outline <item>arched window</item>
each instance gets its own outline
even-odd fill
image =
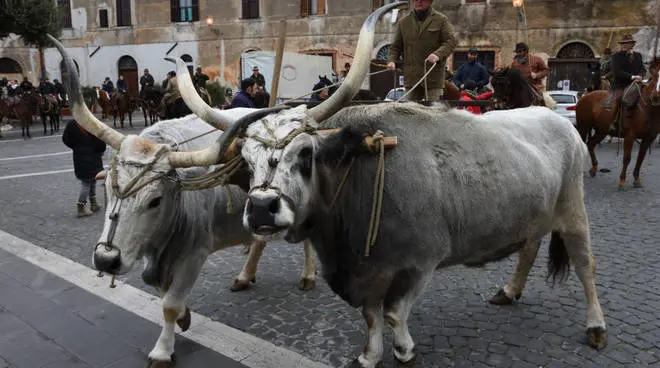
[[[559,51],[556,58],[567,59],[585,59],[594,58],[595,56],[592,50],[589,46],[584,43],[580,42],[572,42],[563,46]]]
[[[128,55],[123,55],[118,61],[118,69],[126,69],[133,70],[133,69],[137,70],[138,68],[137,61],[136,63],[135,59]]]
[[[61,82],[64,84],[68,77],[68,74],[64,59],[60,62],[59,68],[60,67],[61,78]],[[74,59],[74,64],[79,75],[79,72],[80,74],[79,67],[76,61]]]
[[[19,63],[14,60],[10,58],[2,57],[4,58],[0,58],[0,74],[22,74],[22,69]]]
[[[191,74],[194,73],[194,65],[192,56],[191,56],[188,54],[184,54],[180,57],[186,64],[188,69]]]
[[[387,61],[389,54],[390,46],[389,44],[381,47],[378,51],[376,55],[376,60],[383,61]],[[397,59],[397,63],[399,63],[403,62],[403,53],[401,53]]]

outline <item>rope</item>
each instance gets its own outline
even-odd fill
[[[374,245],[376,241],[379,229],[382,207],[382,201],[384,189],[385,170],[384,163],[384,153],[385,149],[384,144],[384,133],[379,130],[373,135],[374,142],[378,144],[379,158],[376,176],[374,182],[374,189],[373,204],[369,228],[365,250],[365,255],[367,258],[370,254],[370,250]]]
[[[417,88],[422,81],[426,81],[428,74],[439,64],[435,63],[434,63],[428,71],[426,71],[426,60],[424,64],[425,73],[415,85],[409,90],[400,98],[395,101],[399,102],[409,95],[416,88]],[[425,91],[426,97],[428,100],[428,97],[426,87],[426,82],[425,85]]]
[[[334,207],[339,196],[349,175],[350,172],[355,161],[355,156],[354,156],[348,166],[343,176],[343,177],[338,186],[332,200],[330,204],[330,209],[334,208]]]

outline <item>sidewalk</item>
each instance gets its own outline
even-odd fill
[[[115,368],[144,367],[147,355],[154,345],[161,330],[160,326],[119,307],[0,248],[0,368],[88,368],[92,367]],[[176,349],[177,367],[202,367],[247,368],[246,366],[177,334]]]

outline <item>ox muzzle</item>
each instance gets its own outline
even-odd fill
[[[245,212],[247,222],[249,229],[256,234],[261,235],[272,235],[284,229],[286,224],[281,221],[282,209],[285,204],[281,191],[275,188],[268,188],[258,187],[253,189],[249,192]]]

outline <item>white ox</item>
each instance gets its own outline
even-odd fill
[[[266,242],[258,239],[242,226],[242,204],[247,199],[246,190],[250,181],[244,168],[233,175],[231,183],[239,184],[194,191],[181,191],[180,181],[200,176],[209,170],[208,157],[217,157],[217,148],[202,150],[199,148],[213,146],[222,132],[216,131],[203,120],[193,115],[178,119],[162,121],[142,131],[139,136],[131,135],[126,136],[108,127],[94,117],[84,104],[79,88],[78,75],[70,57],[58,41],[51,38],[62,55],[69,71],[68,88],[76,121],[88,131],[118,150],[106,180],[106,218],[101,236],[93,254],[93,263],[98,270],[114,275],[124,274],[130,270],[136,261],[144,259],[146,264],[141,277],[147,284],[156,288],[163,299],[164,326],[153,350],[149,354],[149,367],[166,367],[171,365],[175,341],[174,326],[176,322],[184,332],[190,325],[190,314],[185,302],[208,256],[212,253],[225,248],[241,244],[251,244],[248,260],[232,286],[232,290],[242,290],[255,281],[256,269]],[[306,242],[304,247],[305,259],[299,287],[305,291],[315,287],[315,266],[310,244]],[[257,109],[232,109],[224,115],[235,119]],[[236,207],[233,213],[227,212],[232,203]],[[226,126],[215,125],[222,130]],[[179,142],[175,150],[171,147]]]
[[[584,202],[583,173],[588,150],[568,120],[544,107],[492,112],[479,116],[441,106],[425,107],[415,103],[393,103],[342,108],[356,93],[367,72],[376,21],[385,6],[372,14],[363,27],[351,72],[337,94],[309,111],[304,105],[291,110],[243,117],[221,136],[219,155],[226,161],[234,156],[235,142],[242,142],[241,154],[252,172],[249,195],[244,212],[244,226],[261,235],[284,233],[290,243],[310,238],[322,266],[324,278],[333,291],[353,307],[361,307],[368,328],[368,344],[352,365],[371,368],[381,362],[383,353],[382,336],[385,320],[393,330],[395,359],[405,363],[414,359],[414,343],[406,324],[412,305],[436,269],[456,265],[476,267],[519,253],[519,261],[512,278],[490,301],[497,304],[511,303],[521,295],[543,237],[551,233],[548,268],[552,276],[565,276],[572,261],[587,298],[586,325],[589,346],[602,349],[607,343],[606,325],[595,287],[595,263],[591,252],[589,224]],[[385,154],[383,169],[368,137],[380,132],[398,137],[398,146]],[[374,178],[385,170],[381,209],[374,212]],[[305,127],[340,128],[340,132],[324,136]],[[375,242],[370,230],[374,214],[381,213]],[[198,97],[181,94],[190,107]],[[177,62],[178,69],[185,70],[185,64]],[[216,116],[219,123],[228,117]]]

